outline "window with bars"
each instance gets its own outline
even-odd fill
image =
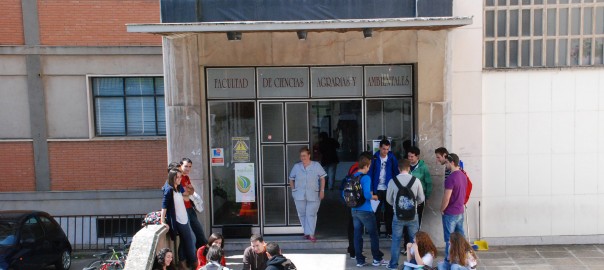
[[[96,77],[91,79],[92,85],[95,125],[95,130],[96,136],[161,136],[165,135],[164,92],[163,77]]]
[[[555,67],[576,66],[591,66],[604,65],[604,0],[485,0],[484,15],[484,53],[483,64],[485,68]]]

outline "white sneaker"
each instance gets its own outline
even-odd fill
[[[389,264],[389,261],[383,260],[379,261],[377,260],[373,260],[373,261],[372,265],[375,266],[385,266]]]
[[[369,264],[365,262],[363,263],[357,263],[356,266],[359,267],[363,267],[368,265]]]

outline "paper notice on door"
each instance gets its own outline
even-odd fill
[[[370,202],[373,212],[376,212],[378,207],[380,203],[380,200],[370,200]]]

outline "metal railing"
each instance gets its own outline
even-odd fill
[[[81,215],[59,216],[53,216],[60,225],[67,236],[72,246],[73,250],[106,250],[110,246],[114,246],[123,245],[122,240],[115,234],[126,234],[126,241],[131,240],[131,238],[141,227],[142,222],[146,214],[127,214],[123,215]]]

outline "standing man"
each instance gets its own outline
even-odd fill
[[[424,191],[426,201],[430,199],[432,188],[432,179],[428,167],[423,160],[419,160],[420,154],[420,149],[414,146],[410,148],[408,154],[408,158],[410,162],[410,170],[411,174],[420,180]],[[419,226],[421,227],[422,220],[425,202],[421,202],[417,207]]]
[[[321,132],[319,135],[320,142],[319,143],[319,150],[321,154],[321,164],[326,172],[327,176],[328,186],[329,190],[333,190],[333,186],[334,184],[336,171],[339,160],[337,154],[337,149],[341,146],[336,139],[330,138],[326,132]]]
[[[207,239],[205,236],[203,228],[197,217],[195,208],[188,196],[183,196],[185,203],[186,210],[190,223],[191,228],[193,232],[196,237],[196,250],[202,246],[207,245]],[[195,190],[191,183],[189,176],[190,172],[192,168],[192,161],[188,158],[183,158],[180,163],[182,172],[181,186],[185,188],[186,192],[185,194],[193,196]]]
[[[255,234],[253,234],[250,239],[251,246],[247,247],[244,252],[243,257],[243,270],[262,270],[266,269],[267,265],[268,258],[266,250],[266,244],[264,241],[262,236]]]
[[[392,236],[391,253],[391,258],[387,268],[390,269],[398,269],[398,265],[400,250],[400,242],[403,237],[403,233],[406,229],[408,238],[410,242],[414,242],[415,235],[419,229],[418,214],[417,209],[413,209],[415,213],[415,217],[410,220],[401,220],[397,217],[394,217],[392,223],[393,232]],[[410,162],[406,159],[398,161],[398,165],[400,172],[388,185],[386,198],[388,203],[394,206],[393,209],[396,214],[397,195],[399,190],[396,182],[400,183],[401,188],[409,185],[414,176],[409,174],[410,168]],[[416,205],[420,204],[424,202],[424,194],[422,184],[416,178],[410,188]],[[406,247],[407,243],[402,246]]]
[[[386,231],[387,237],[391,237],[392,233],[392,228],[393,208],[386,200],[386,192],[388,184],[391,179],[399,174],[398,163],[397,159],[390,150],[391,145],[389,140],[385,139],[381,139],[379,146],[379,150],[374,155],[375,158],[372,160],[370,170],[367,174],[371,177],[372,185],[372,192],[377,195],[380,202],[377,209],[376,217],[379,231],[379,221],[384,220],[386,227]],[[384,209],[383,214],[382,213],[381,209]]]
[[[358,164],[358,171],[352,176],[356,177],[361,175],[360,183],[365,201],[362,205],[351,209],[351,213],[353,221],[354,231],[354,244],[356,264],[357,267],[362,267],[367,265],[365,257],[362,253],[363,249],[363,226],[366,229],[370,237],[371,251],[373,259],[372,265],[375,266],[385,265],[389,262],[383,260],[383,254],[379,248],[379,238],[375,215],[371,206],[370,200],[377,200],[377,196],[372,194],[371,190],[372,180],[368,175],[362,175],[362,174],[367,174],[371,165],[371,160],[365,156],[361,155]],[[342,197],[344,197],[344,192],[342,192]]]
[[[441,165],[445,165],[446,159],[446,158],[449,153],[447,149],[443,147],[440,147],[435,150],[435,156],[437,163]],[[445,180],[451,173],[451,171],[449,169],[445,168]],[[460,159],[459,165],[460,169],[464,169],[463,161],[461,160]]]
[[[458,232],[464,235],[463,225],[464,219],[464,204],[467,182],[467,178],[463,172],[461,172],[459,165],[459,158],[456,154],[452,153],[446,156],[446,167],[452,172],[445,180],[444,188],[445,188],[440,210],[441,210],[444,235],[444,240],[446,244],[445,255],[445,261],[448,261],[449,247],[449,240],[451,233]]]

